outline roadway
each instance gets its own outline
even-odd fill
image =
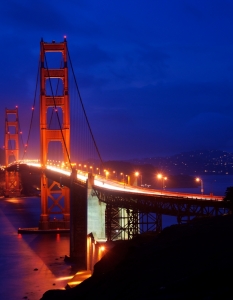
[[[93,188],[97,187],[108,190],[118,191],[122,192],[135,194],[157,196],[161,196],[179,198],[201,200],[208,200],[221,201],[223,200],[223,196],[208,195],[196,194],[187,193],[171,192],[163,190],[150,189],[148,188],[132,186],[125,183],[119,182],[114,180],[108,179],[98,174],[94,174],[94,186]],[[62,167],[47,165],[46,167],[47,169],[70,177],[71,173],[69,169]],[[77,169],[77,180],[85,183],[88,177],[88,173]],[[39,168],[42,166],[37,162],[26,161],[21,161],[20,164],[24,164],[35,167]]]

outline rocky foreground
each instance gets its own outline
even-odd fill
[[[125,242],[119,242],[96,264],[93,276],[74,288],[66,290],[49,290],[42,296],[42,300],[105,299],[198,299],[203,299],[207,300],[216,299],[233,299],[233,216],[229,215],[227,216],[202,218],[194,220],[188,224],[178,225],[174,225],[164,229],[159,235],[148,233],[137,237],[133,240]]]

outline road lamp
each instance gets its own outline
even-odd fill
[[[123,182],[125,186],[125,180],[124,173],[121,173],[119,174],[123,176]]]
[[[106,178],[107,179],[108,179],[109,171],[108,170],[104,170],[104,171]]]
[[[165,183],[165,182],[167,179],[167,177],[162,175],[163,174],[158,174],[157,177],[159,180],[162,180],[162,189],[165,190],[165,186],[166,188]]]
[[[141,180],[140,184],[141,183],[140,185],[142,186],[142,176],[139,172],[135,172],[135,174],[134,174],[136,177],[137,181],[136,182],[137,187],[138,185],[138,176],[140,176],[140,182]]]
[[[117,180],[117,173],[114,169],[113,173],[116,180]]]
[[[197,179],[196,177],[196,181],[201,183],[201,194],[205,193],[204,192],[203,181],[202,179],[198,177]]]

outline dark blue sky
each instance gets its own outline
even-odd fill
[[[35,1],[23,0],[17,1],[7,0],[0,3],[1,45],[1,62],[0,95],[2,127],[0,136],[3,141],[5,107],[12,108],[19,104],[20,119],[29,117],[34,95],[39,54],[40,40],[61,42],[66,34],[69,49],[83,101],[98,145],[104,160],[109,159],[132,158],[174,154],[185,151],[204,149],[219,149],[233,152],[233,84],[233,2],[225,0],[169,0],[158,1],[154,0],[120,0],[116,1],[102,0]]]

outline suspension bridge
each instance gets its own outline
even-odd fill
[[[130,239],[140,233],[147,231],[155,231],[160,232],[162,228],[162,214],[175,215],[180,221],[189,220],[194,216],[219,215],[231,212],[232,207],[229,202],[222,201],[223,197],[204,195],[177,193],[134,186],[118,181],[109,179],[106,173],[101,174],[100,170],[103,169],[103,161],[87,116],[76,79],[66,39],[62,43],[53,42],[48,43],[41,40],[37,77],[27,139],[26,143],[23,142],[18,108],[5,110],[5,157],[6,161],[5,174],[6,187],[4,192],[7,197],[21,196],[20,174],[28,174],[36,173],[40,176],[41,206],[41,214],[38,220],[39,230],[70,229],[70,257],[75,261],[82,261],[85,269],[87,265],[87,237],[90,233],[96,241],[101,241],[121,239]],[[82,166],[89,162],[89,170],[83,170]]]

